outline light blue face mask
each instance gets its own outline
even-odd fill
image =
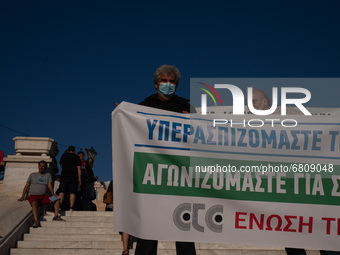
[[[170,97],[174,95],[176,87],[176,86],[172,84],[169,82],[165,83],[159,83],[159,87],[158,91],[164,96],[166,97]]]

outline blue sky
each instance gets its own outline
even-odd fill
[[[177,66],[182,74],[178,95],[189,98],[190,94],[189,88],[190,78],[197,77],[339,77],[340,60],[339,33],[340,18],[339,14],[340,1],[168,1],[46,1],[0,1],[0,76],[1,92],[0,149],[7,155],[14,154],[13,137],[22,135],[1,126],[2,125],[32,136],[54,138],[59,144],[80,147],[94,147],[98,153],[94,169],[95,174],[105,181],[112,178],[111,135],[111,114],[115,102],[125,101],[138,103],[154,92],[153,81],[154,70],[161,64],[172,64]],[[331,95],[339,94],[340,87],[335,87],[323,93]],[[60,152],[67,148],[60,146]],[[326,97],[320,97],[321,102]]]

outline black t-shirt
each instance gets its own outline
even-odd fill
[[[189,104],[189,100],[175,95],[168,100],[166,101],[162,101],[159,99],[157,94],[153,94],[140,103],[138,104],[142,105],[160,109],[177,112],[181,113],[184,111],[191,113],[189,112],[196,112],[194,108]]]
[[[61,178],[67,178],[78,179],[78,174],[77,167],[80,166],[81,166],[81,161],[79,156],[73,153],[65,153],[61,156],[60,163],[62,166]]]

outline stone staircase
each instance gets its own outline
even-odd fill
[[[122,252],[122,244],[120,235],[113,231],[113,212],[76,212],[66,212],[65,216],[62,216],[67,222],[52,222],[53,214],[49,213],[45,216],[46,221],[41,221],[42,227],[36,228],[30,228],[29,233],[24,235],[24,240],[17,243],[17,248],[11,249],[11,255],[107,255],[120,255]],[[241,245],[230,245],[199,243],[195,244],[198,255],[280,255],[286,254],[283,248],[263,247]],[[158,245],[158,255],[176,255],[175,242],[160,241]],[[308,251],[308,255],[315,255],[320,253],[314,251]],[[134,254],[134,250],[130,250],[130,254]],[[133,244],[135,249],[136,243]]]

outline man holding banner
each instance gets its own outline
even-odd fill
[[[166,65],[162,65],[156,69],[154,76],[154,85],[157,93],[150,96],[139,104],[142,105],[160,109],[182,113],[190,113],[190,107],[189,100],[183,98],[175,95],[181,76],[179,70],[174,66]],[[157,249],[158,241],[154,240],[147,240],[138,238],[137,245],[135,255],[146,255],[144,254],[153,255],[157,255]],[[195,255],[196,253],[194,243],[190,242],[176,242],[176,248],[177,254],[182,255]]]

